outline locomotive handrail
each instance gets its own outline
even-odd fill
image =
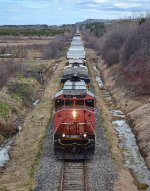
[[[74,108],[78,110],[79,108],[79,110],[84,108],[88,110],[93,111],[95,110],[95,107],[81,106],[74,106]],[[65,109],[69,109],[73,107],[72,106],[68,106],[64,105],[64,106],[57,108],[55,108],[55,110],[56,112],[61,110],[65,108]],[[70,98],[70,100],[71,100],[71,99]]]
[[[93,123],[90,121],[89,122],[81,123],[76,123],[79,125],[90,125],[92,129],[93,132],[95,132]],[[63,122],[58,124],[56,129],[55,132],[57,131],[61,124],[62,125],[74,125],[74,123],[65,123]]]

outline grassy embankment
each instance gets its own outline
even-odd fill
[[[27,111],[29,112],[33,107],[33,103],[36,99],[40,99],[40,88],[45,85],[40,83],[42,79],[43,81],[45,76],[45,81],[52,73],[53,72],[51,66],[52,63],[47,61],[37,61],[35,62],[30,62],[26,63],[26,71],[23,73],[19,73],[19,72],[12,77],[9,81],[6,86],[3,87],[0,91],[0,134],[1,134],[0,138],[0,142],[14,134],[18,131],[17,126],[17,122],[21,125],[23,117],[25,116]]]
[[[101,57],[98,57],[97,67],[101,72],[102,77],[103,75],[103,79],[105,82],[105,86],[109,91],[113,97],[116,102],[116,107],[120,109],[126,113],[126,119],[130,125],[130,126],[134,132],[138,141],[139,147],[142,153],[146,151],[146,155],[143,157],[146,157],[149,153],[147,149],[147,140],[149,136],[149,127],[148,129],[149,119],[150,110],[149,103],[149,96],[138,96],[129,89],[126,87],[126,83],[122,81],[122,77],[120,74],[120,66],[117,64],[110,67],[107,67],[106,63],[104,61]],[[137,185],[140,190],[146,190],[148,186],[147,184],[137,182],[136,181]],[[147,156],[146,161],[149,168],[149,159]],[[139,138],[140,136],[140,140],[139,142]],[[145,148],[143,151],[143,147]]]
[[[49,124],[49,121],[51,117],[53,106],[51,98],[58,89],[59,87],[59,77],[60,77],[65,64],[65,61],[62,60],[58,65],[58,67],[55,72],[51,77],[45,89],[44,94],[40,102],[31,113],[26,116],[23,123],[23,129],[21,133],[17,138],[11,152],[11,160],[8,164],[6,170],[1,174],[0,179],[1,190],[12,190],[23,191],[32,190],[34,183],[34,175],[35,169],[38,163],[44,138],[46,134],[47,128]]]
[[[30,33],[25,36],[16,36],[13,33],[12,36],[0,36],[0,40],[3,41],[3,45],[0,46],[0,106],[0,143],[2,143],[4,139],[14,134],[18,131],[17,126],[22,120],[27,111],[27,110],[31,110],[34,101],[40,98],[41,91],[50,77],[53,71],[50,67],[51,62],[45,61],[48,60],[57,59],[62,56],[69,40],[71,38],[72,32],[67,32],[60,36],[61,35],[53,37],[45,35],[46,31],[45,31],[44,36],[34,36]],[[15,30],[16,32],[22,30],[20,31],[32,32],[37,28],[32,26],[24,26],[23,28],[19,26],[12,26],[10,31]],[[65,31],[60,29],[57,32],[55,28],[55,34],[61,34]],[[6,33],[8,30],[8,26],[4,26],[3,28]],[[8,44],[8,38],[11,41]],[[46,27],[45,25],[40,27]],[[30,28],[30,31],[26,29]],[[36,32],[39,32],[38,28]],[[51,32],[48,27],[49,32]],[[47,40],[47,43],[44,41]],[[51,33],[47,34],[50,35]]]
[[[99,62],[98,66],[102,71],[106,86],[113,96],[117,102],[118,107],[120,107],[127,115],[127,119],[130,125],[136,136],[136,139],[141,152],[142,153],[149,168],[150,168],[150,160],[149,141],[149,129],[150,117],[149,119],[150,113],[150,106],[149,99],[150,99],[149,95],[137,95],[130,89],[126,85],[125,81],[123,81],[120,71],[121,66],[117,64],[110,67],[106,67],[108,66],[103,62]]]

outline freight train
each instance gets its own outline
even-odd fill
[[[88,69],[86,66],[86,55],[79,31],[78,30],[72,40],[71,45],[67,53],[67,57],[66,66],[63,71],[63,74],[61,78],[62,89],[54,95],[54,101],[55,106],[54,113],[54,148],[55,154],[58,159],[71,159],[75,160],[80,159],[90,159],[94,155],[95,145],[95,98],[94,94],[90,90],[90,78],[88,73]]]

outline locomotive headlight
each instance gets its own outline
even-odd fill
[[[66,137],[65,133],[63,133],[62,136],[64,139]]]
[[[86,132],[85,134],[84,132],[83,137],[86,138],[87,136]]]
[[[77,113],[74,109],[72,113],[74,119],[75,118],[77,117]]]

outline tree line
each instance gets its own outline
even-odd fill
[[[104,33],[106,31],[106,27],[104,23],[96,22],[92,23],[90,23],[85,25],[85,29],[89,31],[90,33],[91,34],[97,37],[101,37]]]
[[[66,31],[64,29],[60,29],[43,27],[16,27],[8,26],[6,27],[0,27],[0,35],[3,36],[53,36],[62,34]]]

